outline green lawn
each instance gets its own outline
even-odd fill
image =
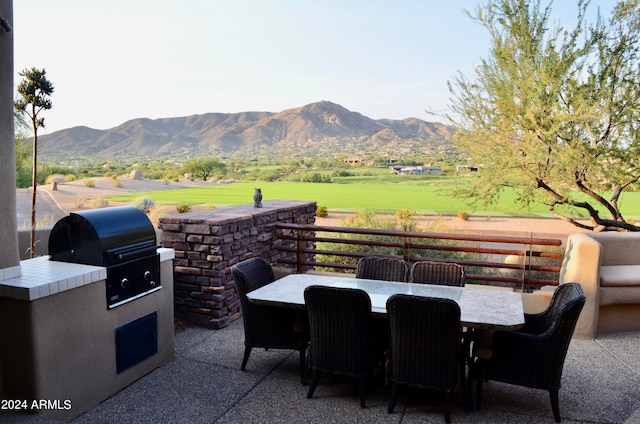
[[[217,207],[236,204],[251,203],[254,190],[257,186],[262,189],[263,199],[314,201],[325,206],[331,211],[355,211],[371,209],[380,212],[393,212],[399,209],[409,208],[419,214],[454,215],[459,211],[464,211],[470,214],[486,216],[516,216],[543,217],[548,216],[546,206],[540,204],[530,211],[518,210],[514,204],[515,195],[506,191],[499,203],[491,207],[482,205],[474,206],[468,200],[451,197],[451,191],[455,184],[465,181],[456,177],[402,178],[394,180],[363,177],[348,177],[333,184],[285,182],[238,182],[231,184],[161,191],[108,197],[109,201],[130,202],[139,197],[149,197],[159,204],[177,205],[183,203],[192,206],[204,206],[213,205]],[[640,193],[625,193],[623,212],[628,216],[640,216]]]

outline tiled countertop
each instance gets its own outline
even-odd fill
[[[11,279],[0,281],[0,297],[4,297],[22,300],[30,301],[49,296],[78,287],[100,281],[105,280],[107,275],[107,267],[62,262],[49,260],[49,255],[21,261],[22,275]],[[160,262],[173,259],[175,255],[174,249],[159,248]]]

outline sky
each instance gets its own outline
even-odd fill
[[[464,11],[474,11],[479,3],[475,0],[72,0],[14,0],[14,81],[17,86],[20,71],[30,67],[44,68],[55,89],[51,97],[53,109],[43,112],[45,128],[40,135],[77,126],[106,130],[136,118],[166,118],[208,113],[232,113],[250,111],[278,112],[325,100],[333,102],[373,119],[402,119],[413,117],[434,122],[443,122],[450,103],[447,83],[459,72],[468,77],[489,51],[489,36],[486,30],[467,16]],[[566,26],[575,19],[577,0],[555,0],[554,15]],[[602,5],[606,16],[614,0],[592,0],[592,6]]]

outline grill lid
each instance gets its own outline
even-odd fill
[[[48,248],[51,260],[79,263],[102,266],[109,266],[113,264],[154,252],[157,248],[155,231],[153,225],[145,213],[132,206],[118,206],[70,213],[67,217],[60,219],[53,227],[50,235]]]

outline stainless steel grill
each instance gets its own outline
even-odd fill
[[[107,277],[105,290],[107,307],[112,308],[157,290],[161,288],[159,255],[156,250],[162,246],[157,245],[154,227],[145,213],[132,206],[122,206],[75,212],[71,213],[57,222],[52,229],[48,245],[50,260],[101,266],[107,267]]]

